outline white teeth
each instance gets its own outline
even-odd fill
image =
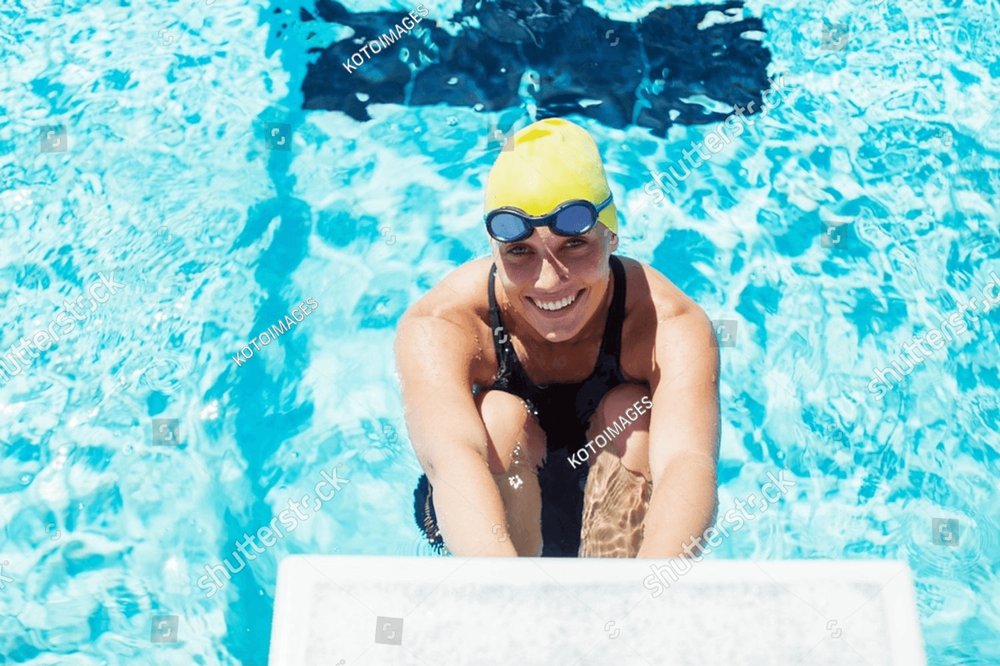
[[[576,295],[574,294],[558,301],[550,302],[543,302],[532,298],[532,301],[540,308],[549,311],[555,311],[567,307],[575,301]]]

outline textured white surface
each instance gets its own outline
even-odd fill
[[[919,666],[925,663],[910,572],[905,563],[880,561],[702,561],[657,596],[642,583],[651,575],[650,560],[344,557],[299,555],[285,558],[279,572],[270,657],[271,666],[394,664],[592,664],[679,665],[725,664],[839,666]],[[386,622],[384,637],[400,638],[400,644],[376,643],[377,625]]]

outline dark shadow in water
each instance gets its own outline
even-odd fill
[[[464,1],[463,10],[451,18],[429,15],[401,38],[350,71],[343,65],[361,48],[400,23],[406,14],[399,12],[351,12],[332,0],[317,0],[315,16],[301,9],[302,28],[317,20],[350,26],[356,34],[320,49],[303,82],[303,109],[339,110],[362,122],[370,118],[366,105],[376,103],[466,106],[491,111],[520,106],[519,85],[526,68],[538,71],[541,79],[527,85],[538,107],[537,119],[578,113],[619,129],[634,123],[651,129],[655,136],[663,136],[673,123],[693,124],[723,121],[730,112],[711,111],[691,97],[701,95],[731,107],[761,101],[761,92],[768,87],[766,68],[771,56],[757,38],[741,36],[751,31],[764,33],[761,19],[743,16],[742,2],[655,9],[636,23],[608,20],[590,8],[565,0],[507,0],[503,2]],[[698,29],[708,14],[729,21]],[[454,28],[455,36],[435,25],[435,20]]]

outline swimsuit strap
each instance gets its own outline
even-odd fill
[[[496,342],[498,330],[502,325],[495,295],[495,281],[496,265],[492,264],[489,276],[488,291],[489,315],[490,323],[494,339]]]
[[[609,258],[614,280],[614,292],[607,319],[599,355],[599,362],[608,362],[619,372],[622,331],[625,315],[626,290],[625,269],[620,259],[613,255]]]
[[[506,388],[512,380],[510,373],[521,375],[522,383],[526,383],[526,375],[521,367],[509,335],[503,325],[495,295],[495,283],[496,265],[493,263],[489,276],[488,294],[489,308],[489,317],[494,348],[498,364],[497,379],[496,387],[501,388]]]

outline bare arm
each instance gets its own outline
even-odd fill
[[[719,438],[719,413],[718,390],[719,355],[711,323],[699,309],[660,322],[655,345],[656,369],[651,386],[653,393],[650,429],[649,454],[653,491],[644,523],[644,537],[637,557],[674,557],[690,554],[714,519],[717,506],[717,462]]]
[[[412,445],[433,489],[433,501],[441,533],[449,550],[457,556],[516,556],[516,552],[507,534],[503,503],[487,463],[487,433],[471,392],[470,366],[476,350],[471,333],[455,323],[439,317],[406,315],[400,323],[395,344],[396,361],[401,380],[406,422]]]

